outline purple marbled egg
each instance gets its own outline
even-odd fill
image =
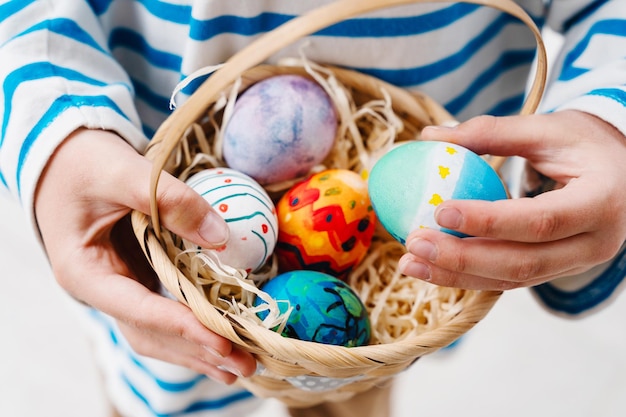
[[[261,184],[269,184],[304,176],[327,156],[333,145],[337,128],[337,117],[331,99],[318,83],[301,76],[291,75],[272,76],[253,85],[238,98],[235,104],[233,114],[224,129],[223,155],[227,164],[232,168],[245,173]]]

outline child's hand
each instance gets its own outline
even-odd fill
[[[248,376],[255,372],[256,360],[249,354],[233,347],[231,342],[205,328],[187,307],[153,292],[156,281],[131,231],[128,216],[132,208],[149,214],[149,182],[151,163],[115,134],[103,131],[79,130],[61,145],[49,164],[40,183],[36,201],[36,217],[49,259],[56,277],[61,286],[77,299],[116,318],[124,335],[137,353],[187,367],[227,383],[235,382],[236,374]],[[225,223],[202,198],[181,182],[164,172],[159,183],[158,200],[162,223],[170,230],[206,248],[224,243],[228,237],[228,229]]]
[[[449,141],[462,145],[478,153],[506,156],[518,155],[527,159],[534,169],[557,182],[557,189],[534,197],[491,202],[458,200],[443,202],[435,212],[439,225],[477,237],[461,238],[433,230],[418,230],[409,235],[406,244],[409,251],[400,261],[403,273],[441,285],[473,289],[501,290],[535,285],[563,276],[577,274],[612,258],[626,240],[626,138],[612,126],[591,115],[576,111],[562,111],[553,114],[496,118],[487,116],[475,118],[452,129],[428,128],[423,131],[423,139]]]

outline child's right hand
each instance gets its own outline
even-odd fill
[[[233,383],[238,375],[249,376],[255,372],[256,362],[252,355],[233,346],[231,342],[207,329],[186,306],[162,296],[149,289],[155,282],[154,275],[141,252],[130,227],[128,216],[133,209],[149,214],[149,185],[151,162],[139,154],[127,143],[112,132],[81,129],[74,133],[57,149],[42,176],[35,201],[35,214],[48,257],[57,281],[73,297],[115,318],[129,343],[137,353],[186,367],[228,384]],[[228,239],[228,229],[225,223],[206,201],[177,179],[164,173],[158,186],[157,197],[162,224],[173,232],[203,247],[218,247]]]

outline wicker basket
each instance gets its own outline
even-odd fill
[[[421,2],[414,0],[342,0],[314,10],[268,33],[234,56],[204,82],[196,92],[170,116],[157,132],[145,156],[154,161],[151,187],[151,217],[135,211],[132,216],[135,233],[147,257],[166,289],[181,302],[187,305],[205,326],[255,355],[260,369],[254,377],[238,379],[240,384],[258,396],[278,398],[289,406],[307,406],[326,401],[340,401],[384,382],[413,363],[418,358],[448,345],[470,329],[487,314],[501,294],[439,287],[400,274],[396,271],[398,258],[404,253],[404,247],[379,228],[376,232],[370,255],[350,274],[349,281],[368,307],[374,329],[383,327],[370,345],[350,348],[315,343],[286,338],[241,315],[237,308],[232,308],[209,297],[214,281],[190,275],[181,258],[180,240],[160,225],[156,201],[156,190],[162,169],[184,180],[195,169],[224,165],[216,138],[225,98],[255,82],[277,74],[295,74],[332,80],[357,108],[376,102],[393,109],[393,115],[402,127],[391,127],[391,135],[382,145],[366,131],[357,141],[351,134],[341,140],[342,147],[324,162],[324,166],[350,169],[361,172],[370,154],[399,141],[417,138],[423,126],[450,123],[454,120],[442,107],[425,95],[408,92],[371,77],[345,69],[315,66],[313,72],[308,64],[280,65],[259,65],[268,57],[296,40],[339,21],[384,7]],[[518,17],[534,32],[538,46],[538,64],[533,85],[522,110],[523,114],[534,113],[542,94],[546,71],[545,51],[539,31],[525,12],[510,0],[475,0],[466,2],[493,7]],[[237,282],[247,280],[232,276],[227,295],[243,302]],[[276,268],[271,265],[261,273],[270,276],[276,273]],[[276,197],[285,187],[267,187]],[[394,320],[402,323],[392,329],[387,328]],[[401,320],[383,315],[404,314]]]

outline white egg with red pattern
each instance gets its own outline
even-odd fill
[[[196,173],[185,182],[197,192],[223,217],[230,229],[230,238],[223,247],[216,249],[202,249],[212,251],[222,264],[249,272],[257,271],[265,264],[273,252],[277,241],[278,227],[275,206],[266,191],[251,177],[236,170],[224,167],[207,169]]]

